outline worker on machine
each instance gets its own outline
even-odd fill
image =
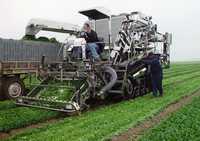
[[[99,41],[98,38],[97,33],[93,30],[91,28],[90,24],[87,22],[85,22],[83,27],[84,33],[85,34],[81,35],[84,39],[85,38],[87,44],[86,45],[86,51],[89,51],[92,58],[93,59],[96,61],[100,61],[100,57],[98,53],[99,47],[97,43]]]
[[[143,60],[142,58],[142,62],[150,67],[150,72],[151,78],[152,88],[153,94],[154,96],[158,96],[157,93],[158,92],[159,92],[159,96],[163,96],[163,89],[162,84],[163,74],[162,67],[159,60],[159,56],[154,54],[152,52],[148,54],[147,57],[146,56]]]

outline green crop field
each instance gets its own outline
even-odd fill
[[[125,132],[128,128],[133,127],[144,120],[153,116],[158,113],[171,103],[176,101],[187,95],[190,95],[197,90],[200,89],[200,63],[178,63],[176,64],[172,64],[172,68],[164,70],[164,96],[161,98],[155,98],[150,94],[134,99],[96,108],[83,113],[81,115],[62,118],[62,119],[39,128],[34,128],[26,130],[15,135],[6,140],[17,141],[64,141],[94,141],[111,139],[115,135]],[[18,128],[25,127],[32,124],[38,123],[54,118],[58,118],[61,113],[25,107],[18,107],[11,101],[2,101],[0,104],[0,132],[8,132],[13,129]],[[189,111],[186,108],[174,116],[169,118],[169,122],[165,122],[148,133],[141,140],[157,140],[162,137],[167,140],[167,138],[173,139],[175,137],[172,135],[166,136],[159,131],[164,127],[168,129],[170,129],[165,132],[173,132],[172,128],[168,128],[166,126],[174,126],[174,132],[180,130],[175,128],[176,123],[180,121],[176,118],[179,114]],[[50,89],[48,93],[44,91],[44,96],[53,96],[54,98],[55,93]],[[68,99],[68,96],[61,96],[57,99]],[[71,93],[67,90],[64,90],[63,93]],[[192,109],[190,105],[190,109],[195,110],[195,103]],[[177,119],[177,122],[172,123],[173,119]],[[180,127],[182,132],[186,131]],[[190,123],[187,120],[185,124]],[[193,102],[197,103],[198,99]],[[187,125],[185,125],[184,128],[187,128]],[[155,136],[156,133],[159,136]],[[190,130],[190,127],[187,129]],[[190,131],[193,133],[193,130]],[[181,133],[178,135],[181,136]],[[193,134],[196,136],[196,133]],[[197,119],[198,117],[194,118]]]
[[[196,141],[200,140],[200,133],[199,135],[200,129],[200,97],[195,97],[192,102],[192,103],[186,106],[177,112],[172,115],[167,119],[163,121],[158,125],[149,131],[142,137],[141,136],[140,141],[147,141],[151,140],[154,141],[158,141],[162,140],[162,141],[166,140],[175,141],[175,140],[180,141]]]

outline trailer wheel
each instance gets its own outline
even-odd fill
[[[4,88],[4,94],[7,99],[14,99],[24,94],[25,88],[24,84],[22,80],[19,79],[21,78],[16,77],[14,78],[8,78],[5,83]]]

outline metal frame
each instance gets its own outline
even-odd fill
[[[38,70],[40,63],[39,61],[7,61],[5,62],[0,62],[0,74],[3,75],[17,74],[21,74],[36,73],[38,72]]]
[[[118,37],[111,53],[109,52],[110,56],[108,61],[95,62],[92,60],[88,60],[84,58],[73,61],[73,60],[64,61],[45,64],[43,60],[39,70],[39,75],[43,80],[40,84],[35,87],[27,96],[23,96],[19,97],[16,101],[18,105],[28,106],[53,110],[70,113],[77,111],[81,111],[89,107],[88,101],[92,99],[95,100],[104,99],[112,95],[119,95],[123,97],[134,98],[134,97],[146,94],[146,92],[151,90],[147,87],[147,83],[149,83],[150,74],[148,73],[149,69],[142,63],[141,64],[141,59],[151,51],[155,48],[150,46],[151,43],[164,42],[168,50],[170,43],[168,40],[169,36],[157,32],[156,25],[152,23],[151,18],[142,14],[138,12],[134,12],[126,15],[126,19],[121,23],[121,28],[118,34]],[[45,87],[53,87],[47,84],[49,80],[68,81],[76,81],[80,83],[75,89],[72,97],[70,101],[60,101],[37,98],[37,93]],[[102,18],[109,18],[109,39],[111,39],[111,30],[110,15],[106,15],[102,10],[94,9],[84,10],[79,12],[83,14],[94,20]],[[163,53],[165,56],[168,52],[164,51]],[[134,36],[138,34],[139,38],[138,39]],[[159,39],[157,38],[158,34],[161,38]],[[109,41],[110,49],[111,51],[111,44]],[[62,104],[59,106],[54,106],[58,104]],[[70,107],[71,105],[71,109],[66,107]]]

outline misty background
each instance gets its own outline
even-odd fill
[[[13,39],[20,39],[24,36],[25,30],[26,25],[31,18],[40,18],[62,22],[67,22],[80,25],[80,26],[88,19],[77,12],[80,10],[90,8],[98,6],[103,6],[110,10],[112,14],[116,15],[122,13],[126,13],[134,11],[140,11],[147,15],[153,16],[153,22],[158,24],[158,30],[161,32],[169,32],[173,34],[173,43],[171,47],[171,61],[195,61],[200,60],[200,49],[199,45],[200,39],[200,27],[199,29],[200,21],[200,3],[196,0],[0,0],[0,15],[1,19],[0,26],[0,38]],[[42,33],[40,34],[44,35],[47,33]],[[58,37],[61,35],[56,35]],[[55,36],[55,34],[51,36]]]

